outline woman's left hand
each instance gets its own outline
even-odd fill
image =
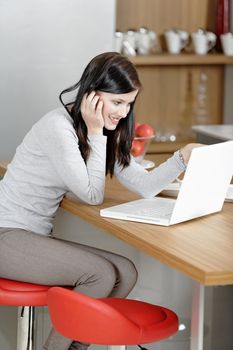
[[[198,143],[191,143],[184,146],[184,147],[180,149],[185,165],[187,165],[190,157],[191,155],[192,150],[197,147],[201,147],[205,145]]]

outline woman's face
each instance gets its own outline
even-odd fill
[[[103,101],[103,108],[102,112],[104,121],[104,127],[108,130],[115,130],[120,120],[128,115],[131,105],[134,101],[138,93],[138,89],[128,93],[120,94],[115,94],[104,92],[98,91],[97,93],[99,97],[100,95],[100,100]]]

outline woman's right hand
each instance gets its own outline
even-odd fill
[[[184,146],[184,147],[180,149],[181,154],[184,162],[186,166],[187,166],[189,159],[191,155],[191,153],[194,148],[204,146],[203,144],[197,143],[191,143]]]
[[[82,100],[81,105],[81,113],[87,127],[88,133],[88,135],[103,134],[104,120],[102,113],[103,107],[103,103],[100,99],[100,97],[95,93],[97,92],[93,91],[89,94],[85,94]]]

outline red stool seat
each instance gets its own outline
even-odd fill
[[[54,328],[65,337],[83,342],[96,344],[119,345],[130,345],[150,343],[164,339],[176,333],[178,329],[178,319],[176,314],[172,311],[166,308],[135,300],[115,298],[111,298],[95,299],[76,292],[59,287],[53,287],[48,292],[48,305],[51,318]]]
[[[47,305],[47,292],[51,286],[47,286],[29,283],[0,278],[0,305],[23,306],[43,306]]]

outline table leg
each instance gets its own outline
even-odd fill
[[[191,329],[191,339],[190,350],[203,350],[204,330],[204,289],[205,287],[199,283],[193,280],[192,308]]]

